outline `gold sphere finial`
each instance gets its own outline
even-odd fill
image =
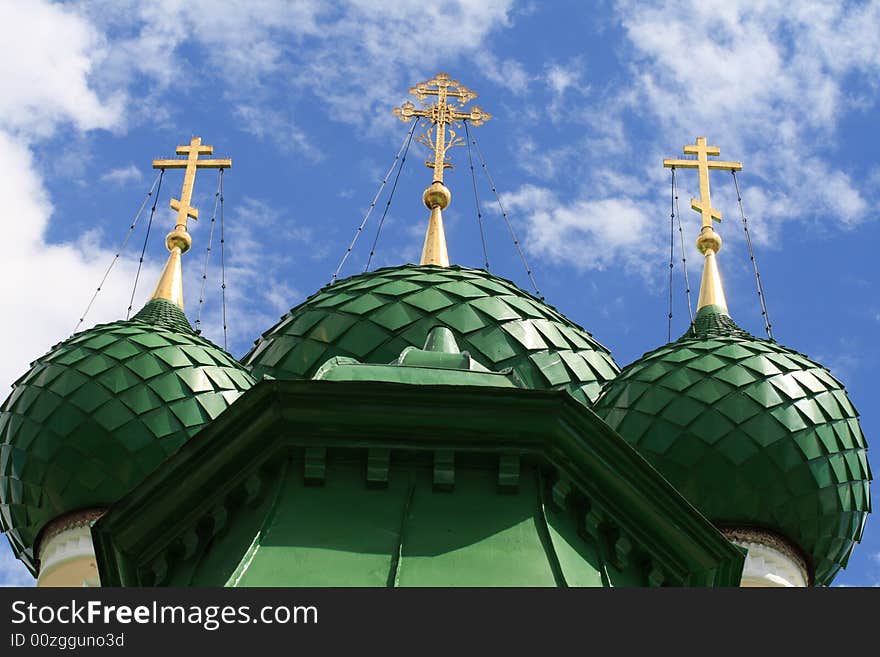
[[[435,181],[423,192],[423,201],[427,208],[432,210],[436,208],[443,210],[447,208],[451,201],[451,191],[441,182]]]
[[[175,228],[166,235],[165,244],[170,253],[151,299],[164,299],[174,303],[183,309],[183,279],[181,263],[181,255],[191,249],[192,238],[187,231],[188,219],[198,219],[198,211],[191,203],[197,169],[216,168],[220,170],[221,186],[223,171],[231,167],[232,163],[231,159],[201,159],[201,155],[209,155],[213,153],[213,146],[202,144],[201,137],[192,136],[189,145],[179,145],[176,150],[176,155],[185,155],[187,158],[165,159],[153,160],[153,168],[162,170],[171,169],[184,169],[184,179],[179,200],[173,197],[170,201],[170,207],[177,212]]]
[[[185,253],[191,248],[192,242],[191,235],[183,228],[177,226],[174,230],[168,233],[165,241],[167,249],[171,251],[176,247],[180,249],[181,254]]]
[[[402,122],[421,121],[424,131],[414,135],[415,125],[408,138],[428,147],[434,158],[425,162],[426,166],[433,170],[432,184],[423,192],[423,203],[431,211],[420,264],[449,266],[448,254],[442,222],[442,210],[448,207],[451,201],[451,193],[443,183],[445,170],[453,167],[446,156],[452,147],[463,146],[467,143],[464,135],[457,133],[464,127],[467,135],[468,125],[475,127],[481,125],[492,116],[477,106],[466,107],[478,95],[445,73],[438,73],[433,77],[412,87],[409,92],[423,105],[419,107],[409,100],[392,111]]]
[[[696,245],[700,253],[704,256],[709,249],[716,254],[721,250],[722,242],[721,236],[710,226],[705,226],[702,229],[696,241]]]

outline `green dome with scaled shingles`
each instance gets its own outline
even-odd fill
[[[194,332],[181,309],[166,300],[152,300],[130,320],[98,325],[54,346],[50,352],[33,363],[29,372],[15,383],[13,392],[0,408],[0,523],[17,555],[34,570],[34,543],[45,524],[62,514],[81,509],[109,506],[128,492],[209,421],[217,417],[255,381],[232,356]]]
[[[860,540],[870,505],[870,470],[858,417],[841,384],[825,368],[798,353],[743,331],[719,307],[707,306],[696,315],[694,327],[678,340],[648,353],[630,365],[606,387],[593,410],[624,437],[692,503],[716,524],[748,526],[772,530],[796,544],[811,559],[816,584],[827,585],[847,562],[855,542]]]
[[[485,271],[454,266],[450,267],[407,265],[382,269],[352,277],[327,286],[290,311],[275,327],[266,332],[243,361],[258,379],[265,373],[277,379],[310,379],[321,365],[334,356],[352,357],[364,363],[390,363],[408,346],[422,347],[429,332],[438,325],[451,329],[462,350],[468,351],[477,362],[493,370],[511,367],[529,389],[566,388],[574,397],[588,404],[597,398],[602,385],[620,371],[607,350],[582,329],[553,308],[510,283]]]

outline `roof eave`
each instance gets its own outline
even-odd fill
[[[285,381],[266,380],[257,384],[107,512],[92,528],[102,582],[106,585],[138,585],[131,558],[158,551],[157,535],[176,536],[198,521],[215,491],[231,490],[247,473],[282,450],[293,446],[372,447],[414,450],[511,451],[542,456],[578,489],[600,502],[608,515],[624,525],[641,544],[650,546],[668,569],[677,573],[679,581],[691,585],[738,585],[744,556],[623,439],[592,412],[563,391],[439,385],[419,386],[381,382]],[[444,417],[443,427],[436,427],[424,418]],[[340,400],[345,400],[346,414],[337,413]],[[390,403],[396,412],[387,413]]]

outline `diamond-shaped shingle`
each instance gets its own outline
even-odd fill
[[[694,328],[677,341],[642,356],[605,387],[593,410],[637,449],[708,518],[724,524],[738,523],[770,529],[789,540],[810,556],[816,584],[828,584],[846,561],[856,541],[860,540],[870,503],[866,446],[855,411],[839,381],[818,364],[771,341],[758,339],[739,328],[727,315],[710,306],[698,312]]]
[[[76,509],[110,506],[254,383],[252,377],[226,352],[194,333],[181,310],[165,300],[150,301],[133,319],[96,326],[59,344],[32,365],[30,374],[22,378],[0,409],[0,523],[19,557],[33,569],[35,538],[50,520]]]
[[[511,367],[526,386],[563,388],[585,404],[596,398],[602,385],[619,372],[609,353],[591,335],[546,304],[506,281],[479,270],[456,267],[408,266],[387,268],[341,280],[323,289],[292,310],[260,339],[243,361],[257,377],[267,374],[277,379],[310,378],[321,365],[333,356],[351,356],[363,362],[386,363],[395,360],[405,346],[422,347],[430,329],[442,325],[452,330],[461,349],[468,351],[477,362],[493,370]],[[366,311],[355,300],[368,294],[371,298]],[[300,324],[308,319],[309,328],[305,329]]]

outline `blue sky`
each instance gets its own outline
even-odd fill
[[[444,70],[481,95],[476,103],[495,116],[474,132],[547,300],[598,337],[622,366],[667,340],[669,175],[660,163],[700,135],[721,148],[721,157],[745,163],[740,179],[776,340],[825,364],[846,384],[869,441],[880,435],[878,388],[880,307],[875,246],[880,243],[878,106],[880,3],[698,1],[677,3],[484,0],[477,2],[224,2],[160,0],[51,3],[41,0],[1,0],[0,7],[0,231],[4,253],[0,266],[5,321],[0,328],[0,386],[5,387],[26,370],[29,362],[71,333],[154,178],[150,160],[170,156],[195,133],[235,163],[225,178],[230,351],[239,356],[288,309],[329,281],[408,129],[390,114],[412,85]],[[424,149],[413,144],[378,245],[373,267],[417,261],[427,219],[420,192],[431,181]],[[713,202],[726,218],[717,228],[725,242],[719,259],[732,315],[744,328],[762,336],[763,326],[730,175],[713,177]],[[456,169],[446,176],[454,200],[444,215],[452,262],[477,268],[483,262],[466,149],[451,151]],[[86,325],[125,316],[146,224],[142,220],[87,319]],[[484,177],[477,177],[492,272],[531,288]],[[194,323],[217,173],[200,172],[194,199],[203,219],[191,225],[195,247],[185,258],[187,311]],[[180,192],[181,172],[167,173],[135,305],[148,296],[165,256],[162,237],[174,225],[167,195]],[[880,526],[869,518],[865,538],[836,584],[880,585]],[[700,263],[693,244],[700,222],[685,200],[697,193],[696,173],[682,171],[679,179],[690,278],[696,300]],[[216,247],[202,319],[205,334],[222,344]],[[342,276],[362,272],[387,195],[383,196]],[[681,334],[688,324],[682,272],[676,267],[673,336]],[[4,547],[0,548],[0,584],[25,583],[29,578]]]

